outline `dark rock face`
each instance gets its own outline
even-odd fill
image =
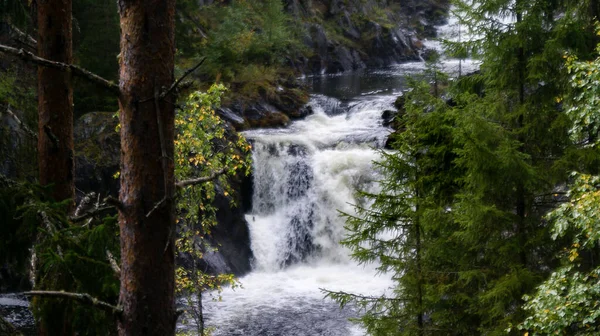
[[[75,161],[76,169],[75,182],[78,189],[86,193],[93,191],[103,196],[110,195],[117,196],[120,182],[113,176],[119,171],[120,159],[120,144],[119,135],[116,129],[118,122],[114,112],[92,112],[84,115],[77,120],[74,127],[75,145]]]
[[[117,196],[119,187],[119,181],[113,177],[119,169],[120,159],[120,146],[119,135],[115,129],[118,123],[113,112],[94,112],[83,115],[75,124],[76,183],[78,189],[86,193],[92,191],[105,195],[109,194]],[[218,224],[213,230],[207,244],[217,249],[217,252],[206,251],[204,260],[200,262],[202,269],[216,273],[233,273],[237,275],[241,275],[249,271],[252,254],[250,247],[248,227],[244,217],[248,194],[244,189],[250,187],[246,177],[241,176],[230,181],[235,189],[240,191],[235,195],[237,207],[230,206],[230,199],[219,193],[215,200],[215,205],[218,209],[217,216]],[[244,119],[229,109],[221,109],[217,112],[231,125],[247,123]],[[227,129],[227,135],[233,135],[235,131],[232,126]],[[185,265],[190,262],[183,257],[180,261]]]
[[[248,194],[243,188],[248,186],[247,176],[241,176],[231,183],[238,192],[234,195],[237,206],[232,207],[229,198],[221,194],[216,197],[215,204],[218,208],[217,215],[217,220],[219,224],[212,230],[211,237],[213,244],[218,245],[218,253],[223,256],[228,268],[227,272],[239,275],[247,273],[251,270],[251,261],[253,255],[250,246],[250,241],[248,227],[244,214],[245,214],[244,197]]]
[[[435,25],[443,23],[450,4],[447,0],[421,0],[394,1],[372,0],[286,0],[287,12],[305,22],[303,42],[314,52],[299,70],[314,74],[328,74],[364,68],[368,66],[379,67],[401,62],[420,60],[423,47],[420,38],[435,36]]]

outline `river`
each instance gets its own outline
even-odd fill
[[[203,304],[207,326],[216,327],[212,335],[280,336],[365,335],[360,326],[349,321],[350,317],[359,317],[361,312],[350,306],[342,309],[334,302],[324,297],[323,289],[375,296],[382,295],[394,285],[389,275],[377,274],[376,265],[359,265],[349,257],[350,251],[338,243],[345,237],[344,220],[339,211],[353,214],[353,205],[363,201],[356,198],[356,189],[377,191],[377,181],[380,177],[373,166],[373,161],[379,159],[378,151],[382,149],[391,130],[383,124],[382,112],[386,110],[394,110],[393,102],[406,88],[407,77],[422,73],[425,67],[423,63],[408,63],[381,69],[369,69],[336,75],[308,77],[304,79],[312,88],[310,103],[314,113],[303,120],[296,121],[284,129],[265,129],[248,131],[243,134],[253,143],[253,208],[246,216],[249,226],[253,255],[253,271],[239,280],[243,288],[226,289],[220,294],[205,295]],[[0,298],[0,304],[9,320],[18,324],[32,324],[27,311],[27,301],[20,297],[5,296]],[[477,68],[477,64],[471,61],[446,60],[441,64],[446,72],[457,74],[459,67],[464,74]],[[189,323],[179,325],[179,331],[194,330],[194,326]],[[448,35],[452,30],[453,20],[441,30]],[[428,46],[436,48],[437,44],[433,42]]]
[[[351,306],[342,309],[334,302],[324,297],[323,289],[375,296],[379,296],[390,290],[393,285],[390,275],[378,274],[375,265],[359,265],[349,257],[350,251],[338,243],[345,237],[344,219],[339,212],[353,214],[353,204],[360,204],[361,200],[356,198],[356,189],[377,191],[378,174],[373,165],[392,130],[383,125],[382,113],[386,110],[394,110],[393,101],[407,89],[407,77],[422,74],[426,67],[424,62],[395,65],[380,69],[367,69],[335,75],[309,77],[305,79],[312,89],[310,103],[315,113],[302,120],[292,123],[288,128],[254,130],[243,133],[253,144],[253,209],[246,217],[249,224],[254,261],[253,272],[240,279],[243,288],[225,289],[217,300],[218,294],[204,299],[206,325],[215,327],[214,335],[281,336],[302,336],[333,335],[356,336],[366,334],[358,325],[348,320],[352,317],[358,317],[362,313]],[[439,68],[451,76],[468,73],[478,69],[478,62],[471,60],[443,59]],[[458,20],[452,16],[447,25],[439,28],[440,35],[447,39],[460,40]],[[438,41],[427,41],[427,48],[441,50]]]
[[[386,110],[394,110],[393,102],[406,86],[406,77],[423,71],[423,63],[413,63],[393,66],[388,68],[306,78],[313,91],[310,101],[314,113],[284,129],[265,129],[248,131],[243,134],[253,143],[253,209],[246,217],[249,224],[252,250],[254,254],[253,271],[240,279],[243,288],[225,289],[219,301],[207,296],[204,301],[206,325],[217,327],[213,335],[288,335],[292,336],[337,335],[364,335],[364,330],[347,319],[359,316],[360,312],[350,307],[342,309],[334,302],[324,297],[323,289],[375,296],[382,295],[393,286],[390,275],[377,274],[376,265],[359,265],[349,257],[350,251],[338,243],[345,237],[345,222],[339,211],[353,214],[354,206],[362,201],[356,198],[356,190],[377,191],[378,172],[372,166],[392,129],[383,125],[382,113]]]

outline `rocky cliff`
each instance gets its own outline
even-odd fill
[[[408,0],[404,1],[390,0],[284,0],[285,8],[294,24],[298,28],[296,32],[306,49],[302,52],[287,56],[287,65],[298,73],[310,75],[331,74],[371,67],[381,67],[402,62],[422,60],[421,56],[425,51],[421,39],[435,37],[435,26],[445,22],[449,6],[449,0]],[[258,96],[249,100],[238,96],[225,103],[225,108],[220,111],[221,116],[227,120],[238,130],[266,127],[285,127],[291,119],[302,118],[312,112],[304,107],[308,100],[307,89],[293,76],[288,76],[272,83],[277,89],[277,93],[258,92]],[[213,1],[203,1],[203,5],[211,5]]]
[[[419,41],[423,38],[435,36],[435,26],[444,22],[449,5],[449,0],[428,0],[424,1],[414,0],[403,1],[381,0],[287,0],[287,9],[303,26],[303,42],[312,50],[309,56],[301,59],[301,64],[294,64],[305,72],[314,74],[327,73],[334,73],[368,67],[378,67],[402,62],[419,60],[424,45]]]

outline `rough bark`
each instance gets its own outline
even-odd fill
[[[38,66],[38,134],[39,178],[42,185],[54,184],[53,194],[54,200],[61,201],[68,199],[74,200],[73,112],[73,97],[71,73],[44,66]],[[37,2],[38,40],[38,56],[45,59],[68,64],[72,64],[72,31],[71,0],[41,0]],[[71,204],[71,210],[74,205],[74,201]]]
[[[173,209],[174,175],[173,155],[174,151],[174,108],[171,97],[157,99],[157,92],[164,92],[172,85],[174,78],[174,0],[118,0],[121,30],[120,81],[121,165],[120,213],[119,218],[122,252],[120,302],[124,313],[118,323],[119,335],[174,335],[176,315],[174,297],[174,252],[173,231],[175,222]],[[148,216],[149,212],[159,203],[163,203]]]
[[[67,209],[70,213],[74,208],[74,182],[73,95],[71,73],[41,65],[38,68],[38,158],[39,178],[41,185],[52,185],[52,196],[56,201],[71,200]],[[37,50],[38,56],[49,61],[71,64],[73,59],[72,54],[72,0],[39,0],[37,4],[38,37]],[[66,306],[60,305],[52,314],[53,318],[42,319],[38,325],[39,335],[72,335],[72,310]],[[48,284],[36,284],[37,289],[45,289]],[[39,300],[35,300],[33,305],[38,305]]]

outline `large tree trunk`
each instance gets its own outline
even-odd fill
[[[39,134],[38,141],[39,177],[42,185],[53,184],[53,196],[56,201],[71,199],[70,211],[74,204],[74,169],[73,146],[73,94],[70,73],[49,67],[38,66],[38,130]],[[72,31],[71,0],[41,0],[37,2],[38,40],[38,56],[52,61],[56,61],[68,64],[72,64]]]
[[[173,213],[174,171],[173,159],[174,149],[174,107],[169,96],[164,99],[154,99],[158,91],[163,91],[174,82],[174,0],[118,0],[121,34],[120,85],[121,92],[120,105],[121,141],[121,179],[120,200],[122,207],[119,217],[122,259],[121,274],[120,304],[123,308],[123,315],[119,322],[119,335],[150,335],[165,336],[174,335],[175,323],[174,278],[174,246],[173,231],[175,222]]]

